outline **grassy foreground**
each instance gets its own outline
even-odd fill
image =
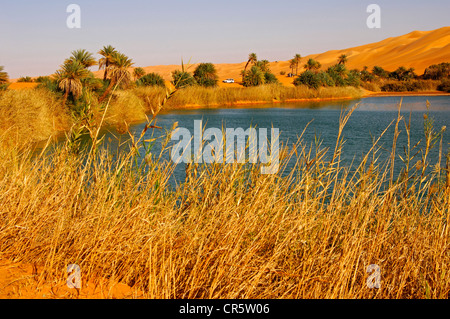
[[[450,256],[449,252],[450,192],[449,157],[442,156],[437,163],[429,163],[426,156],[437,135],[430,127],[424,137],[421,163],[406,156],[402,174],[397,180],[392,173],[397,140],[394,136],[391,159],[384,163],[376,161],[379,148],[376,144],[366,158],[351,169],[340,165],[342,134],[338,139],[334,150],[321,149],[320,145],[310,148],[309,141],[300,140],[290,149],[281,151],[281,171],[289,158],[296,159],[296,167],[286,176],[260,174],[258,164],[251,167],[233,164],[192,167],[187,171],[188,181],[173,190],[167,182],[174,164],[159,159],[159,154],[147,155],[140,165],[134,165],[139,149],[148,146],[148,142],[136,139],[130,153],[122,153],[116,161],[104,150],[83,151],[71,140],[49,155],[42,154],[33,158],[25,150],[9,146],[0,148],[0,252],[11,260],[34,264],[40,269],[35,282],[38,287],[47,281],[65,284],[67,265],[73,263],[80,265],[84,282],[100,277],[123,282],[142,292],[149,298],[448,298],[450,290]],[[367,267],[376,263],[381,269],[381,288],[367,288]],[[392,123],[397,137],[400,128],[409,133],[408,123],[400,117]],[[340,133],[352,111],[341,117]],[[406,150],[412,155],[414,147],[408,146]]]

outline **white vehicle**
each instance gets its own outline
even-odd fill
[[[222,81],[225,83],[234,83],[234,79],[227,79]]]

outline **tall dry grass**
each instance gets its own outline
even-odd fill
[[[69,129],[73,123],[69,112],[52,93],[44,89],[34,89],[32,90],[20,90],[22,91],[9,90],[0,93],[0,135],[3,135],[3,141],[11,140],[20,141],[24,143],[33,142],[46,139],[51,136],[58,134]]]
[[[304,86],[298,87],[288,87],[274,84],[272,85],[264,85],[256,87],[242,88],[207,88],[196,86],[181,89],[166,103],[165,108],[179,108],[193,106],[220,106],[233,105],[245,102],[264,102],[271,103],[277,100],[281,102],[298,99],[353,98],[360,98],[362,94],[361,90],[351,87],[340,88],[336,87],[327,88],[323,87],[317,90],[311,89]],[[153,105],[157,105],[165,97],[165,89],[153,87],[139,87],[132,90],[134,94],[146,103],[146,109],[150,109]]]
[[[341,132],[352,111],[341,116],[339,134],[335,149],[327,150],[317,146],[309,147],[309,142],[301,139],[294,145],[281,151],[281,172],[289,159],[296,162],[295,168],[286,175],[260,175],[259,165],[217,164],[189,168],[187,182],[174,189],[167,183],[174,165],[147,151],[144,160],[136,162],[139,150],[148,145],[143,135],[133,140],[131,152],[121,153],[116,160],[106,150],[74,152],[70,141],[50,154],[42,154],[30,160],[30,154],[2,147],[0,161],[0,251],[10,259],[33,264],[42,271],[35,276],[37,287],[48,281],[65,282],[67,265],[74,263],[80,265],[84,283],[99,276],[123,282],[144,293],[147,298],[448,298],[450,290],[450,252],[449,248],[450,196],[449,158],[441,160],[447,168],[428,170],[423,168],[435,165],[426,160],[427,149],[423,150],[424,162],[415,166],[410,157],[404,158],[407,169],[398,179],[392,174],[395,156],[396,139],[401,130],[409,131],[408,123],[400,117],[391,123],[395,128],[391,159],[384,163],[377,160],[378,148],[376,144],[363,160],[352,168],[340,165],[343,137]],[[366,267],[376,263],[381,269],[381,287],[371,289],[366,286]],[[431,131],[422,145],[432,146],[431,139],[437,136]],[[167,152],[167,136],[162,142],[162,152]],[[407,149],[417,150],[408,144]]]

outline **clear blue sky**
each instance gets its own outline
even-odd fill
[[[39,1],[23,0],[8,1],[2,0],[0,6],[0,61],[11,78],[52,74],[73,50],[83,48],[95,53],[104,45],[110,44],[132,58],[136,66],[143,66],[163,64],[179,64],[182,57],[193,62],[234,63],[244,61],[250,52],[256,52],[259,58],[271,61],[290,59],[296,52],[305,55],[360,45],[381,40],[388,37],[401,35],[416,30],[430,30],[450,25],[450,0],[344,0],[338,1],[316,0],[307,1],[297,0],[174,0],[170,1],[136,0],[74,0],[70,1],[52,0]],[[69,29],[66,25],[66,8],[71,2],[81,6],[81,29]],[[381,6],[381,29],[369,29],[366,25],[366,8],[371,2]]]

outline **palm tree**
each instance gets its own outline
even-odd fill
[[[257,57],[256,53],[250,53],[248,57],[248,60],[245,66],[243,76],[243,81],[244,79],[244,78],[247,68],[250,63],[254,63],[253,64],[257,62]]]
[[[103,56],[103,58],[99,59],[98,63],[99,65],[99,70],[104,69],[104,75],[103,80],[106,80],[109,68],[111,65],[113,61],[113,54],[117,52],[115,48],[110,45],[106,46],[105,46],[97,53]]]
[[[143,68],[139,67],[138,67],[133,70],[133,76],[135,80],[137,80],[146,74],[145,70]]]
[[[133,65],[132,59],[123,54],[119,52],[115,52],[112,56],[111,64],[109,68],[110,74],[110,78],[111,80],[109,85],[102,96],[99,98],[99,103],[103,102],[103,101],[110,92],[115,84],[117,84],[121,82],[126,84],[130,82],[132,77],[131,73],[128,69]]]
[[[301,58],[302,58],[300,54],[295,54],[294,58],[296,70],[296,74],[295,72],[296,76],[298,74],[298,70],[299,64],[301,60]]]
[[[4,69],[4,67],[2,66],[0,66],[0,84],[5,83],[7,82],[9,77],[8,78],[8,73],[3,71]]]
[[[339,56],[338,59],[338,64],[340,64],[345,65],[348,60],[347,57],[347,55],[343,54]]]
[[[206,87],[213,87],[217,85],[217,81],[218,77],[217,75],[217,71],[213,63],[200,63],[196,68],[193,74],[194,77],[198,84],[199,84]]]
[[[80,62],[83,66],[86,69],[97,64],[96,60],[93,56],[93,54],[83,49],[79,49],[79,50],[72,51],[72,55],[70,58],[66,59],[65,64],[71,62],[76,61]]]
[[[254,64],[257,66],[264,72],[270,72],[269,65],[270,62],[269,61],[265,59],[265,60],[258,61]]]
[[[81,81],[89,76],[89,71],[85,68],[83,64],[78,61],[74,60],[62,65],[60,70],[56,71],[56,76],[59,88],[66,92],[65,93],[63,99],[63,105],[65,105],[70,92],[76,99],[81,95],[83,86]]]
[[[250,70],[245,74],[243,83],[245,87],[253,86],[257,86],[263,84],[264,84],[265,80],[264,73],[260,68],[256,66],[252,66]]]
[[[321,68],[321,63],[315,60],[310,58],[304,66],[305,69],[312,71],[316,71]]]
[[[295,73],[294,72],[294,68],[296,67],[296,62],[294,58],[288,61],[290,62],[289,67],[291,70],[291,74]]]

